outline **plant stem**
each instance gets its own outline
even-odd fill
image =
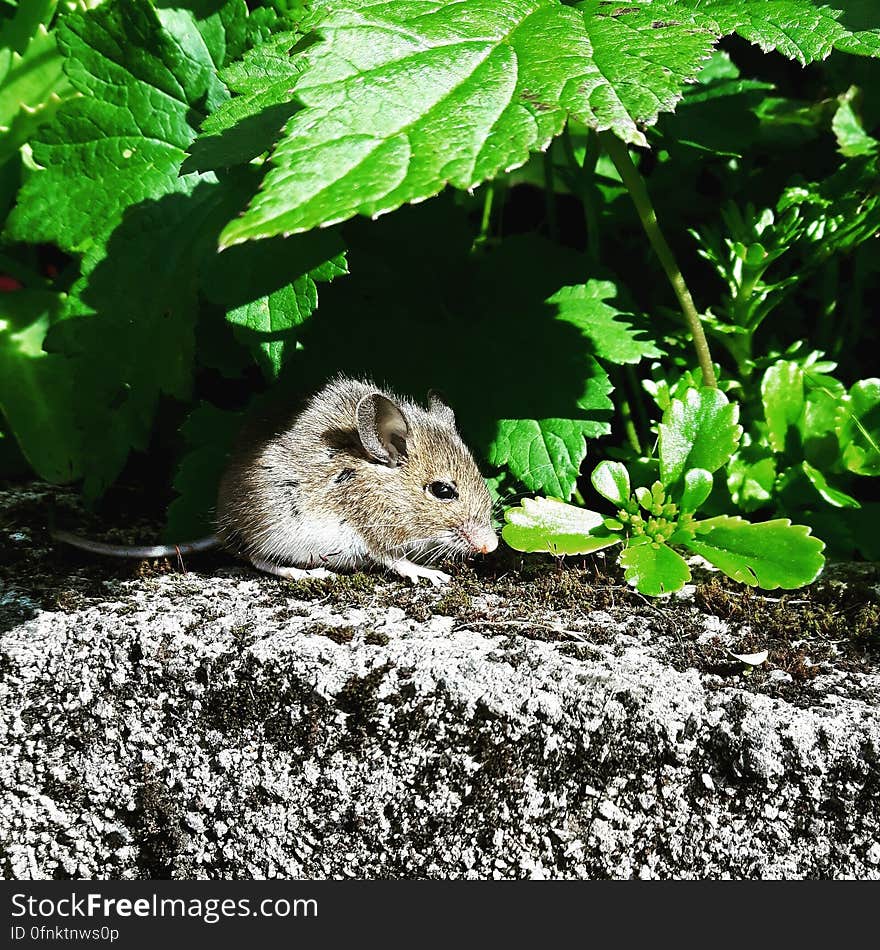
[[[641,447],[640,442],[633,418],[633,414],[629,399],[623,387],[619,385],[617,387],[617,402],[618,408],[623,424],[624,431],[628,442],[637,455],[641,454]]]
[[[568,124],[562,135],[563,145],[570,170],[577,184],[577,192],[581,200],[584,217],[587,239],[586,256],[589,264],[594,265],[599,264],[599,236],[598,217],[596,209],[594,174],[601,147],[595,132],[589,130],[583,163],[579,163],[575,154]]]
[[[705,385],[712,388],[718,388],[708,343],[689,289],[661,230],[645,184],[632,161],[627,145],[610,132],[600,132],[599,137],[629,193],[650,243],[659,260],[676,295],[683,315],[690,331]]]
[[[491,216],[495,190],[495,186],[494,182],[489,182],[486,187],[484,195],[483,211],[479,233],[474,243],[475,246],[480,246],[484,244],[489,240],[491,225]]]
[[[623,368],[626,379],[628,383],[631,395],[631,402],[633,409],[633,421],[639,445],[639,451],[646,453],[643,446],[649,444],[650,432],[650,423],[644,403],[644,391],[638,378],[634,368],[631,364],[626,364]]]

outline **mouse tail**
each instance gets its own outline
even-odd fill
[[[179,544],[140,546],[117,545],[88,539],[66,531],[52,531],[51,535],[53,539],[92,553],[117,557],[139,558],[170,557],[195,553],[212,549],[221,545],[220,537],[214,534],[192,541]]]

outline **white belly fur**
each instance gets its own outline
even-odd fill
[[[286,565],[308,568],[321,567],[351,569],[363,566],[370,562],[366,544],[360,534],[347,523],[343,524],[333,517],[312,517],[305,515],[296,519],[295,525],[289,524],[279,528],[279,533],[283,532],[283,540],[276,537],[273,546],[275,553],[273,560]]]

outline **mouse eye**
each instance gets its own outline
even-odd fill
[[[425,485],[425,491],[428,496],[446,502],[454,500],[459,497],[455,484],[443,481],[434,481]]]

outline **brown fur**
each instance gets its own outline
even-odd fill
[[[464,556],[495,547],[490,496],[473,459],[456,430],[451,410],[433,397],[430,410],[379,388],[371,382],[338,377],[310,399],[304,410],[278,425],[264,424],[249,433],[234,452],[220,485],[217,513],[219,535],[226,545],[239,548],[253,560],[305,567],[355,568],[373,562],[389,566],[395,559],[406,558],[423,563],[443,557]],[[403,465],[382,464],[365,449],[357,430],[357,407],[362,397],[379,392],[399,408],[408,424]],[[460,497],[443,503],[425,493],[425,485],[435,481],[455,482]]]

